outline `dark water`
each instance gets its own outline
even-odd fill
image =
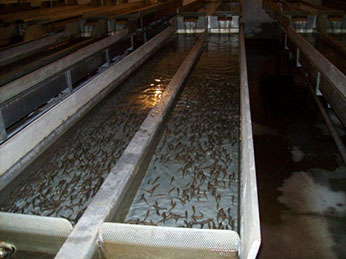
[[[302,34],[304,37],[311,44],[343,73],[346,74],[346,56],[342,53],[338,51],[336,47],[329,43],[325,40],[320,37],[315,33],[311,33],[313,34]]]
[[[29,259],[27,258],[36,259],[53,259],[55,256],[56,255],[41,253],[28,252],[22,251],[17,251],[9,258],[18,259]]]
[[[345,165],[340,156],[322,116],[302,78],[301,69],[296,67],[294,60],[290,61],[287,54],[276,39],[270,40],[246,39],[246,45],[251,109],[256,165],[262,241],[258,259],[277,258],[345,258],[346,250],[345,242],[346,238],[346,230],[345,212],[341,217],[337,213],[345,208],[338,206],[337,197],[345,193],[346,185]],[[294,157],[296,151],[300,152],[301,158]],[[307,180],[297,177],[305,175]],[[335,211],[336,215],[330,215],[330,211]],[[346,141],[346,134],[341,137]]]
[[[213,35],[208,38],[207,46],[187,82],[177,102],[143,180],[126,217],[125,223],[173,226],[181,227],[206,228],[237,229],[238,223],[238,163],[239,119],[239,48],[238,35]]]
[[[196,36],[181,36],[177,37],[162,49],[124,82],[120,90],[110,95],[83,118],[22,173],[21,177],[16,180],[1,193],[0,207],[2,211],[47,216],[62,217],[76,223],[105,179],[132,138],[150,110],[160,99],[162,93],[196,39]]]

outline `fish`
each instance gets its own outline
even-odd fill
[[[172,213],[169,213],[166,218],[166,220],[168,220],[172,218],[174,218]]]
[[[190,227],[192,225],[186,220],[184,220],[184,222],[186,226],[186,227]]]
[[[58,215],[58,214],[62,208],[63,207],[60,207],[56,210],[55,214]]]
[[[223,175],[224,173],[222,180],[225,180],[227,173],[226,169],[223,169]]]
[[[139,224],[139,219],[135,219],[137,220],[128,220],[123,223],[130,224]]]
[[[152,195],[153,197],[157,197],[161,198],[167,196],[165,194],[161,193],[162,194],[158,194]]]
[[[79,205],[82,206],[83,197],[81,197],[79,201]]]
[[[206,197],[202,194],[198,194],[197,199],[198,202],[202,201],[201,200],[201,198]]]
[[[210,181],[208,181],[208,191],[211,191],[212,189],[212,185]]]
[[[201,221],[198,222],[198,224],[207,224],[212,222],[214,220],[212,218],[208,218],[208,219]]]
[[[186,202],[187,201],[182,199],[178,197],[177,197],[180,201],[183,206],[185,206]]]
[[[221,195],[219,193],[216,197],[216,200],[219,204],[221,201]]]
[[[91,193],[91,189],[89,189],[86,194],[86,200],[90,200],[89,199]]]
[[[177,223],[177,221],[181,218],[183,218],[183,216],[176,214],[170,212],[169,215],[168,215],[166,220],[170,219],[171,218],[175,219],[175,223]]]
[[[49,216],[50,216],[54,214],[55,212],[55,210],[53,210],[48,214],[46,215]]]
[[[168,195],[176,188],[174,187],[173,187],[168,191]]]
[[[158,203],[156,200],[153,206],[155,209],[160,210],[167,210],[167,208],[165,207],[159,207]]]
[[[231,224],[231,228],[234,229],[235,227],[235,220],[232,220]]]
[[[212,227],[213,229],[217,229],[216,225],[214,221],[212,221]]]
[[[139,202],[143,200],[147,205],[150,205],[147,201],[145,197],[145,196],[144,192],[141,196],[141,197],[139,201]]]
[[[208,197],[206,193],[206,190],[204,190],[203,193],[205,198],[208,199]]]
[[[78,203],[72,204],[69,206],[72,208],[78,206],[79,206],[81,205],[77,202]]]
[[[32,202],[32,206],[34,209],[35,205],[35,199],[33,199]]]
[[[150,213],[150,209],[148,209],[146,213],[145,217],[143,221],[145,221],[148,217]]]
[[[187,195],[188,191],[187,189],[184,189],[182,195],[184,197]]]
[[[70,184],[78,183],[80,181],[81,175],[82,174],[78,175],[75,175],[72,180]]]
[[[166,213],[164,212],[161,214],[164,225],[165,224],[167,217]]]
[[[190,199],[189,195],[186,194],[185,197],[185,201],[190,201]]]
[[[153,194],[155,190],[160,184],[159,183],[155,185],[154,185],[152,189],[150,190],[144,190],[151,195]]]
[[[218,214],[217,214],[219,218],[220,216],[223,220],[227,218],[227,217],[226,213],[225,213],[223,208],[221,208],[220,210],[219,208]]]
[[[140,222],[141,224],[151,226],[156,226],[158,225],[152,222],[153,221],[148,222],[142,221],[144,222]]]
[[[195,220],[195,221],[204,217],[204,215],[201,211],[199,216],[194,216],[196,215],[190,217],[194,220]]]
[[[168,211],[168,212],[172,211],[175,207],[176,206],[176,202],[174,202],[171,206],[171,207]]]
[[[160,178],[160,176],[159,176],[155,178],[152,184],[153,186]]]
[[[218,225],[218,229],[224,229],[222,222],[219,222]]]
[[[65,205],[67,206],[65,206],[67,211],[67,209],[68,209],[72,211],[73,213],[74,211],[74,210],[72,206]]]

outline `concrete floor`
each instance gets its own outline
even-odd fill
[[[262,245],[258,258],[346,258],[346,167],[339,155],[336,147],[310,93],[299,78],[299,74],[295,67],[288,63],[287,55],[275,40],[247,40],[246,44],[248,61],[248,67],[255,150],[262,237]],[[344,143],[346,143],[346,138],[343,134]]]

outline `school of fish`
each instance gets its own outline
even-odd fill
[[[76,124],[23,173],[24,176],[12,183],[10,187],[3,191],[0,196],[0,210],[8,212],[46,216],[60,217],[68,219],[72,224],[76,223],[92,200],[107,176],[136,132],[150,110],[159,100],[162,93],[182,61],[198,37],[177,36],[123,84],[120,90],[110,95]]]
[[[213,229],[231,229],[237,231],[238,226],[239,196],[238,154],[239,140],[239,44],[237,35],[230,36],[224,35],[214,35],[208,37],[208,44],[187,82],[179,98],[148,167],[147,171],[124,220],[125,223],[151,225]]]

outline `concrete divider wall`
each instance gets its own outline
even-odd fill
[[[247,72],[246,56],[243,25],[241,23],[240,32],[240,48],[241,52],[240,59],[240,99],[241,105],[240,109],[241,113],[241,130],[240,134],[241,138],[240,155],[240,218],[240,230],[241,246],[240,257],[243,259],[252,259],[256,258],[261,242],[258,196],[257,193],[257,185],[255,163],[253,141],[252,126],[249,95]]]

